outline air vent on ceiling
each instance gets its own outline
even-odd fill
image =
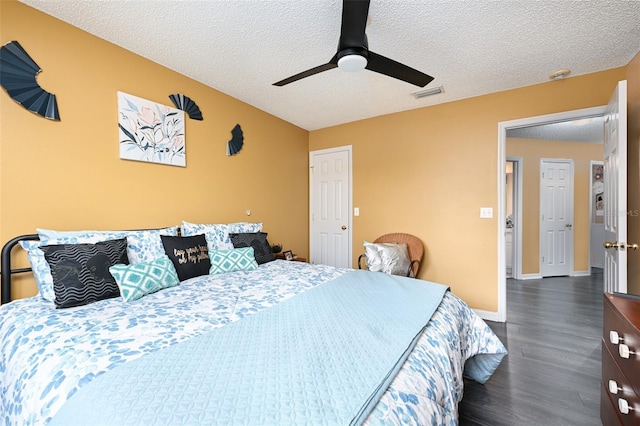
[[[420,91],[411,94],[417,99],[419,99],[425,97],[439,94],[444,92],[444,90],[442,86],[439,86]]]

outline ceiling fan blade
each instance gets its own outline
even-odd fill
[[[434,78],[415,69],[393,60],[370,51],[366,69],[386,75],[420,87],[423,87],[430,83]]]
[[[344,0],[342,17],[341,32],[338,51],[347,48],[353,48],[360,47],[367,48],[366,44],[365,31],[369,8],[370,0]]]
[[[283,86],[301,79],[332,69],[337,67],[337,54],[327,63],[310,69],[305,71],[277,82],[272,85],[276,86]]]

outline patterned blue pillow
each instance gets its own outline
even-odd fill
[[[218,274],[237,271],[249,271],[257,269],[258,265],[254,256],[254,250],[251,246],[246,248],[244,248],[225,250],[216,250],[209,252],[209,256],[211,263],[209,274]]]
[[[262,230],[263,224],[259,222],[258,223],[240,222],[228,224],[198,224],[182,221],[181,234],[184,236],[190,236],[202,234],[206,236],[208,251],[219,250],[233,249],[234,247],[229,235],[231,233],[246,233],[259,232]]]
[[[114,277],[119,288],[122,298],[127,302],[133,301],[139,299],[144,296],[158,291],[162,289],[172,287],[178,285],[179,281],[177,273],[169,257],[165,255],[155,260],[129,265],[118,264],[110,267],[109,270]]]
[[[145,230],[105,231],[88,230],[74,231],[59,231],[37,228],[37,232],[44,245],[65,243],[69,244],[82,243],[94,243],[98,241],[104,241],[112,239],[127,238],[127,252],[130,263],[135,263],[154,260],[164,254],[164,249],[159,235],[174,236],[178,236],[178,226],[168,228]],[[50,243],[53,240],[57,242]]]
[[[126,236],[128,245],[127,252],[130,263],[134,264],[140,262],[148,262],[157,259],[165,254],[164,247],[162,243],[161,236],[178,236],[178,227],[172,227],[156,230],[134,231],[127,231]]]
[[[207,247],[209,251],[221,249],[232,249],[233,247],[229,238],[228,226],[225,224],[196,224],[184,221],[183,220],[181,228],[181,236],[192,236],[204,234],[207,242]]]
[[[20,241],[19,244],[27,253],[27,257],[30,263],[38,289],[39,295],[48,301],[53,302],[55,299],[55,294],[53,288],[53,281],[48,263],[47,263],[43,252],[39,249],[41,242],[39,241]]]
[[[89,240],[97,238],[101,238],[103,241],[109,239],[121,238],[125,235],[125,231],[103,230],[90,230],[68,231],[60,231],[40,228],[36,228],[36,231],[39,237],[40,241],[45,241],[62,238],[70,240],[70,244],[81,243],[85,240]],[[78,240],[73,240],[74,237]]]
[[[242,222],[237,222],[235,223],[227,224],[229,233],[253,233],[262,231],[263,225],[261,222],[256,223]]]

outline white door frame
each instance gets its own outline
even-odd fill
[[[526,118],[502,122],[498,122],[498,171],[497,175],[498,179],[498,207],[497,218],[504,218],[506,209],[505,200],[503,195],[505,191],[506,157],[506,133],[508,129],[512,129],[556,122],[604,116],[606,107],[604,106],[596,107]],[[504,220],[498,220],[498,227],[498,311],[494,314],[490,312],[483,312],[483,318],[490,320],[502,322],[506,322],[506,309],[507,305],[506,290],[506,266],[505,243],[505,233],[506,225]]]
[[[568,164],[570,168],[571,187],[569,189],[570,193],[566,195],[570,201],[571,207],[570,205],[571,216],[569,220],[571,225],[570,236],[565,253],[567,260],[568,273],[567,276],[574,276],[574,264],[573,260],[574,254],[574,231],[573,226],[575,214],[574,209],[575,174],[574,159],[552,158],[540,158],[540,171],[542,171],[544,164],[553,163],[561,163]],[[543,273],[543,255],[544,230],[541,224],[539,231],[539,269],[541,277],[550,276]],[[543,204],[544,200],[542,184],[539,190],[540,194],[539,215],[539,221],[542,221]],[[540,175],[540,181],[542,181],[542,177]]]
[[[349,193],[348,200],[348,210],[347,214],[348,222],[348,230],[347,235],[348,241],[347,260],[347,264],[353,264],[353,237],[352,233],[353,219],[353,190],[352,186],[353,180],[353,169],[352,164],[353,162],[352,145],[331,148],[311,151],[309,153],[309,241],[309,251],[310,257],[309,262],[313,264],[315,260],[312,255],[312,250],[314,242],[313,227],[313,202],[314,198],[313,179],[313,171],[311,167],[315,155],[329,154],[341,151],[347,151],[349,159],[348,165],[349,169],[348,178],[348,189]]]

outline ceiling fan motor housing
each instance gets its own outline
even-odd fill
[[[368,62],[368,54],[367,50],[360,48],[344,48],[337,53],[337,64],[340,69],[346,71],[359,71],[363,69],[367,66]]]

